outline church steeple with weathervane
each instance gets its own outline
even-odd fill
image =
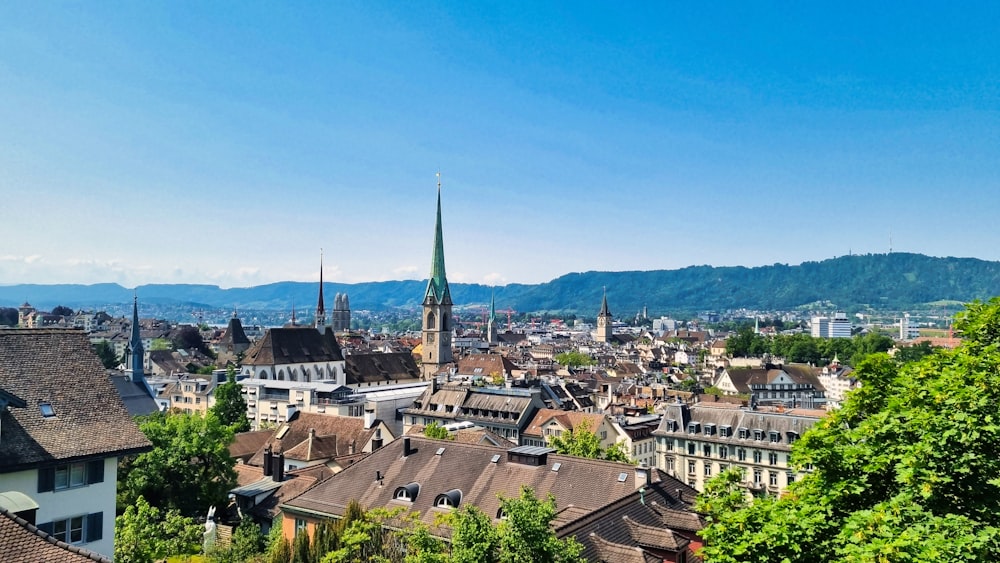
[[[326,323],[325,308],[323,290],[323,254],[321,248],[320,274],[319,283],[318,301],[315,314],[314,327],[318,330],[322,330]]]
[[[595,338],[596,342],[609,342],[612,338],[613,319],[608,307],[606,290],[605,286],[601,309],[597,317],[597,328]]]
[[[495,289],[491,291],[491,301],[487,326],[487,340],[488,344],[493,345],[497,344],[499,341],[497,321],[496,317],[495,298]]]
[[[142,343],[138,313],[137,308],[137,295],[134,295],[134,300],[130,341],[129,343],[131,351],[131,371],[132,381],[138,383],[144,382],[144,347]]]
[[[431,271],[423,303],[422,336],[422,370],[425,378],[430,378],[453,360],[451,345],[452,315],[452,301],[445,271],[442,225],[440,172],[438,176],[437,210]]]

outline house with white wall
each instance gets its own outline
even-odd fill
[[[0,332],[0,493],[21,492],[37,505],[25,519],[62,542],[110,557],[114,552],[114,530],[118,460],[122,457],[147,451],[152,447],[130,415],[83,332],[77,329],[13,329]]]

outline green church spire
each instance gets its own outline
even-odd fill
[[[489,316],[489,322],[493,323],[496,319],[495,298],[495,288],[491,290],[491,302]]]
[[[440,172],[438,175],[437,211],[431,273],[425,297],[425,301],[432,298],[434,302],[451,304],[450,290],[446,278],[444,256],[441,205],[441,191]]]

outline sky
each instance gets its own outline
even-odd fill
[[[430,270],[438,171],[441,182],[446,263],[449,281],[494,284],[544,282],[569,272],[675,269],[692,265],[749,266],[822,260],[842,255],[899,251],[1000,261],[1000,3],[842,2],[377,2],[42,2],[0,1],[0,283],[191,283],[244,287],[285,280],[317,281],[322,248],[326,282],[425,279]]]

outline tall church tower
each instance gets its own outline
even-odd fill
[[[320,274],[318,300],[314,320],[314,327],[318,330],[322,331],[326,323],[325,305],[323,291],[323,260],[322,249],[321,251]]]
[[[441,192],[440,173],[438,176],[437,211],[431,272],[423,304],[422,333],[422,371],[424,379],[430,379],[447,364],[453,361],[451,345],[452,315],[452,301],[445,271],[441,211]]]
[[[497,344],[499,342],[497,322],[496,318],[495,299],[495,290],[491,292],[491,302],[487,326],[487,340],[488,344],[493,345]]]
[[[140,326],[137,308],[137,296],[134,296],[133,313],[132,319],[131,334],[129,346],[131,350],[131,378],[134,383],[144,383],[144,357],[145,353],[140,332]]]
[[[605,289],[601,309],[597,317],[597,329],[595,339],[598,342],[609,342],[612,338],[612,326],[613,322],[611,314],[609,310],[606,295],[606,287]]]

